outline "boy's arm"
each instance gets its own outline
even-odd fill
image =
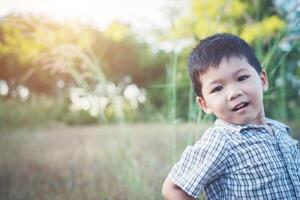
[[[167,177],[163,185],[162,189],[162,193],[165,199],[168,200],[194,200],[196,199],[192,197],[185,192],[179,187],[175,184],[168,178]]]

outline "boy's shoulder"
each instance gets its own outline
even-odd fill
[[[222,125],[223,121],[217,119],[214,124],[206,129],[202,135],[200,140],[197,142],[202,142],[204,141],[216,143],[222,142],[220,141],[226,142],[227,140],[230,136],[232,134],[236,131],[238,131],[233,128],[235,127],[226,126]]]

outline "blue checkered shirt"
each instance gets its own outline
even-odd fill
[[[291,133],[289,128],[285,125],[274,120],[268,119],[265,126],[259,125],[246,125],[240,126],[229,124],[218,119],[212,127],[206,130],[201,139],[192,146],[188,146],[182,154],[180,159],[173,167],[168,176],[168,178],[188,194],[197,199],[203,190],[207,199],[256,199],[290,199],[300,199],[300,154],[297,141],[291,138]]]

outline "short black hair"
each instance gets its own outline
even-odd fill
[[[198,45],[193,49],[189,57],[189,63],[188,65],[189,75],[193,85],[196,95],[202,97],[202,85],[200,80],[200,76],[204,73],[210,68],[213,67],[217,68],[224,57],[228,59],[232,57],[245,57],[250,65],[260,74],[262,70],[260,63],[254,53],[251,47],[244,40],[237,36],[231,34],[225,33],[220,33],[208,37],[200,41]]]

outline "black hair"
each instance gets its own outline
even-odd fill
[[[220,33],[208,37],[200,41],[198,45],[193,49],[189,57],[189,62],[188,66],[190,79],[191,79],[196,95],[202,97],[202,86],[200,78],[201,75],[206,72],[209,68],[213,67],[217,68],[224,57],[228,59],[232,57],[245,57],[250,65],[260,74],[262,70],[261,66],[251,47],[242,39],[239,37],[231,34],[225,33]]]

